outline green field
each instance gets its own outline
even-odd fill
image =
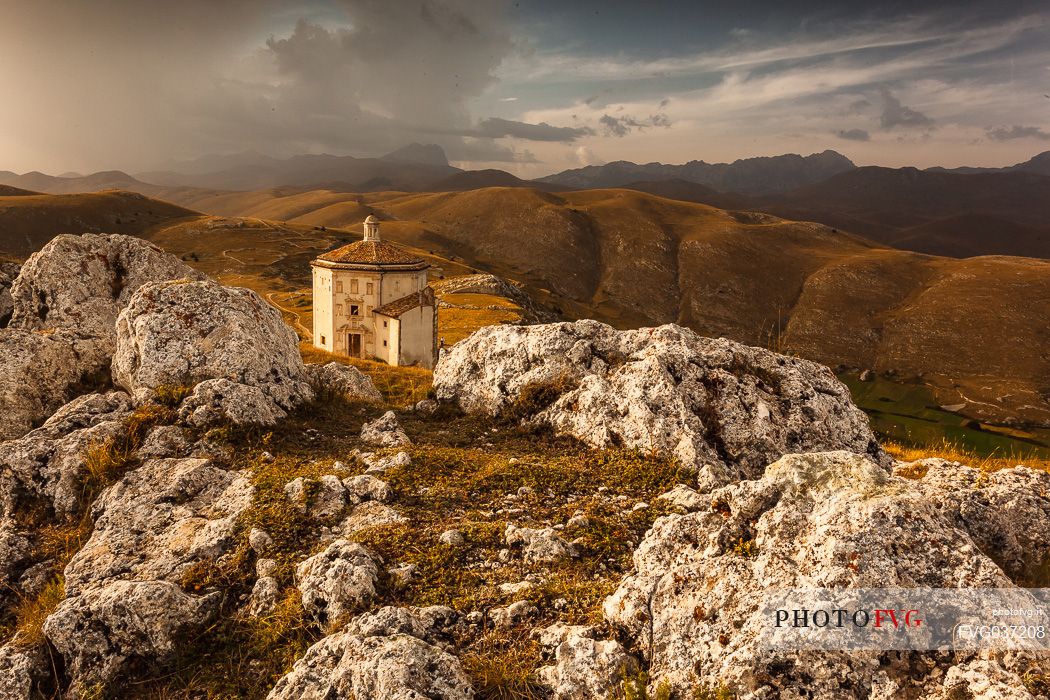
[[[856,404],[868,414],[873,428],[881,440],[892,440],[907,445],[919,446],[949,443],[982,455],[1009,456],[1029,456],[1044,459],[1050,458],[1050,429],[1011,429],[977,423],[963,415],[944,410],[938,406],[930,390],[922,384],[905,384],[878,378],[871,382],[861,382],[855,372],[838,376],[849,388]]]

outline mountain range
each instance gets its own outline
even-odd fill
[[[236,192],[256,192],[255,199],[265,199],[291,191],[372,192],[458,192],[491,187],[524,187],[550,192],[621,187],[678,200],[707,204],[724,209],[758,211],[796,220],[812,220],[901,249],[953,257],[1000,254],[1050,259],[1050,151],[1005,168],[907,168],[859,167],[834,150],[802,157],[794,154],[714,164],[694,160],[682,165],[638,164],[623,161],[569,170],[535,180],[524,180],[499,169],[465,171],[450,165],[440,146],[414,143],[378,158],[304,154],[283,160],[252,152],[202,158],[167,165],[169,169],[131,175],[121,171],[105,171],[85,176],[0,172],[0,185],[41,193],[68,194],[116,189],[136,192],[193,209],[225,213],[221,199],[241,200]]]
[[[821,153],[804,156],[794,154],[738,160],[732,163],[709,164],[703,161],[691,161],[682,165],[669,165],[661,163],[638,164],[626,161],[619,161],[569,170],[541,178],[539,182],[560,185],[574,189],[621,187],[639,181],[682,180],[706,185],[718,191],[748,194],[766,194],[782,192],[824,180],[834,175],[856,169],[855,163],[835,151],[828,150]]]

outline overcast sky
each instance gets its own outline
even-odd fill
[[[1050,1],[926,2],[736,0],[732,2],[579,0],[178,0],[0,0],[0,170],[60,172],[120,168],[134,173],[205,155],[253,150],[280,157],[304,152],[375,156],[412,142],[439,143],[460,167],[498,167],[526,177],[620,159],[642,162],[728,161],[751,156],[838,150],[862,165],[1007,165],[1050,149]]]

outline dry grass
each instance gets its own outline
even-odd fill
[[[369,376],[377,388],[391,406],[399,408],[408,407],[429,396],[431,391],[433,374],[430,370],[414,367],[394,367],[383,363],[337,355],[318,349],[305,342],[300,344],[300,352],[305,362],[315,364],[326,364],[330,362],[337,362],[356,367]]]
[[[137,462],[136,452],[150,429],[156,426],[173,422],[175,415],[171,407],[159,404],[146,404],[136,409],[125,422],[123,431],[120,435],[89,445],[85,457],[85,470],[86,474],[83,485],[82,503],[87,506],[107,487],[122,477]]]
[[[955,443],[947,441],[919,446],[911,446],[892,441],[882,443],[883,448],[897,460],[909,462],[927,458],[939,458],[963,464],[987,472],[992,472],[1021,465],[1035,469],[1050,470],[1050,459],[1021,454],[1000,454],[984,455]],[[913,478],[921,478],[924,474],[914,473]]]
[[[489,631],[460,658],[464,668],[471,677],[477,700],[544,700],[549,695],[533,678],[534,671],[542,664],[539,646],[523,632]]]
[[[14,642],[17,646],[24,648],[34,648],[44,643],[43,625],[46,620],[55,610],[65,597],[64,580],[62,576],[57,576],[47,583],[37,595],[20,598],[14,612],[15,621],[14,628],[15,633]]]

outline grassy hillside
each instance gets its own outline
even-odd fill
[[[369,212],[382,217],[386,237],[450,261],[522,281],[535,298],[571,317],[595,317],[621,327],[680,322],[702,333],[792,352],[838,367],[875,370],[890,378],[922,378],[942,404],[967,403],[966,414],[980,420],[1050,423],[1050,358],[1044,350],[1050,346],[1050,263],[1019,258],[989,257],[956,260],[891,249],[820,224],[784,220],[770,215],[729,211],[626,189],[552,193],[517,187],[423,194],[275,191],[265,198],[256,193],[225,197],[220,205],[243,216],[263,216],[295,225],[354,227]]]
[[[710,336],[722,336],[811,358],[842,370],[873,369],[886,379],[920,382],[930,388],[937,404],[964,404],[962,415],[983,422],[1050,425],[1050,326],[1050,262],[1011,257],[941,258],[887,248],[820,224],[784,220],[765,214],[725,210],[629,190],[599,190],[559,193],[516,187],[437,193],[306,191],[288,188],[246,193],[194,193],[200,206],[237,215],[196,216],[184,209],[127,194],[109,193],[63,197],[7,197],[38,238],[21,244],[21,251],[62,230],[115,230],[143,235],[225,283],[253,287],[279,308],[305,336],[310,328],[309,261],[319,253],[359,237],[359,222],[371,212],[383,219],[383,236],[415,250],[434,264],[433,279],[485,271],[522,282],[534,300],[568,318],[593,317],[623,328],[677,322]],[[520,319],[520,309],[508,299],[452,299],[447,299],[441,332],[450,343],[482,324]],[[54,218],[61,202],[69,202],[67,221]]]
[[[135,193],[116,191],[105,191],[96,193],[57,195],[38,194],[24,195],[0,193],[0,253],[20,257],[24,257],[39,249],[54,236],[63,233],[103,232],[141,235],[159,224],[197,216],[195,212],[167,202],[151,199]]]

